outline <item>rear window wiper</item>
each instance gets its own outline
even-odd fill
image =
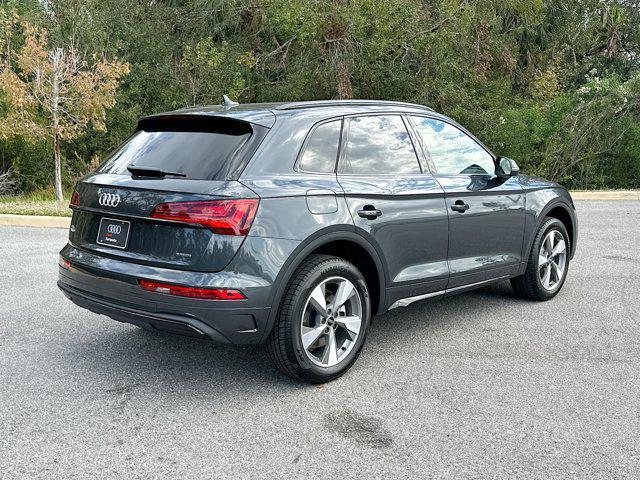
[[[174,176],[183,177],[187,177],[187,173],[166,171],[160,168],[146,167],[131,165],[126,168],[133,175],[138,176],[157,177]]]

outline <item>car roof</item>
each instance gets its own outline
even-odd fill
[[[347,100],[319,100],[313,101],[283,102],[274,107],[277,110],[294,110],[316,108],[341,107],[400,107],[433,111],[430,107],[404,102],[380,100],[368,100],[351,99]]]
[[[313,110],[316,115],[326,114],[327,117],[361,113],[385,111],[420,113],[435,112],[429,107],[411,103],[379,100],[317,100],[310,101],[234,104],[191,107],[168,112],[151,115],[142,119],[187,115],[210,116],[221,116],[249,122],[269,128],[273,126],[277,116],[303,114]]]

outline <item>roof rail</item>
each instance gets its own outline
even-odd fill
[[[417,104],[396,101],[376,100],[317,100],[315,101],[301,101],[284,103],[274,108],[277,110],[290,110],[308,108],[313,108],[337,106],[403,106],[432,111],[432,108]]]

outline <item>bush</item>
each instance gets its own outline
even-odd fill
[[[462,123],[498,154],[513,157],[527,173],[538,174],[560,182],[571,188],[640,188],[640,158],[640,11],[635,2],[588,0],[453,1],[449,0],[328,0],[304,1],[240,0],[213,2],[217,8],[203,8],[203,1],[125,2],[118,0],[100,0],[76,9],[76,2],[56,2],[54,23],[45,2],[12,2],[21,18],[48,29],[58,43],[70,42],[70,31],[79,49],[128,62],[132,70],[119,87],[116,106],[106,113],[106,133],[92,130],[62,145],[63,183],[66,189],[132,132],[138,117],[200,103],[218,102],[221,93],[228,93],[241,102],[280,101],[348,97],[409,101],[428,105]],[[19,137],[0,140],[0,172],[12,167],[18,191],[34,191],[53,184],[53,156],[49,139],[29,145]],[[19,48],[20,40],[6,46],[0,34],[0,71],[6,48]],[[4,18],[11,7],[1,6],[0,27]],[[0,91],[0,123],[5,114]]]
[[[0,195],[8,195],[14,193],[16,186],[16,182],[13,176],[13,171],[9,170],[3,173],[0,173]]]

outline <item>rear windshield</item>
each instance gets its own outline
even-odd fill
[[[223,119],[197,119],[161,120],[151,119],[140,124],[138,130],[129,139],[107,158],[98,169],[99,173],[120,174],[130,174],[126,168],[130,166],[159,168],[168,172],[177,172],[185,174],[187,179],[212,180],[225,180],[234,174],[242,160],[253,133],[251,125],[245,122]]]

